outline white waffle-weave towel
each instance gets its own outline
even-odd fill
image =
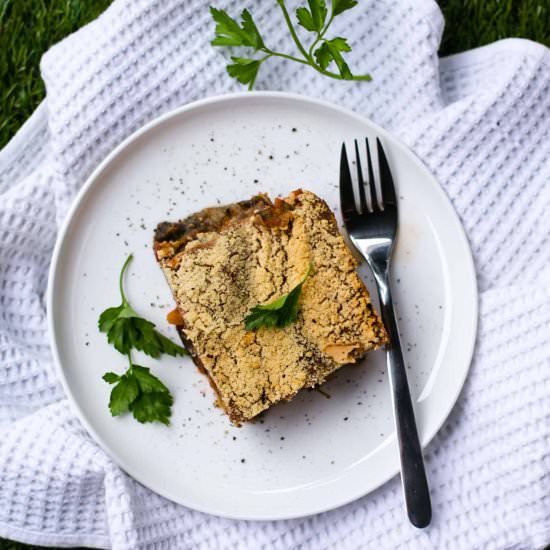
[[[426,452],[435,513],[431,528],[418,532],[405,520],[398,478],[366,497],[337,510],[309,518],[276,522],[240,522],[216,518],[170,503],[129,479],[94,443],[74,417],[56,377],[48,344],[44,296],[51,253],[59,226],[73,197],[93,168],[120,141],[153,117],[189,101],[239,88],[225,74],[223,57],[208,44],[213,29],[206,3],[200,0],[116,0],[102,16],[52,48],[41,61],[48,98],[0,155],[0,531],[1,536],[39,544],[61,546],[82,545],[115,549],[158,548],[258,549],[323,548],[540,548],[550,541],[550,171],[550,51],[529,41],[507,40],[464,54],[439,60],[437,52],[444,21],[433,0],[365,1],[335,24],[353,43],[352,66],[373,73],[372,83],[333,82],[293,63],[274,63],[262,70],[257,89],[282,89],[328,99],[362,113],[396,132],[427,164],[450,197],[464,225],[474,253],[480,291],[479,337],[471,372],[455,409]],[[234,14],[248,4],[275,46],[292,48],[275,2],[215,0]]]

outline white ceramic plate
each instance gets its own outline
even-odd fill
[[[400,234],[395,257],[394,288],[403,345],[422,443],[427,444],[449,414],[467,375],[476,333],[477,300],[475,276],[470,251],[458,218],[437,182],[416,157],[387,132],[354,113],[312,99],[280,93],[247,93],[213,98],[186,106],[155,120],[126,140],[101,164],[82,189],[61,232],[52,261],[48,303],[52,348],[66,392],[88,431],[126,472],[161,495],[198,510],[227,517],[250,519],[279,519],[306,515],[334,508],[368,493],[398,473],[398,455],[383,351],[370,354],[363,365],[342,368],[324,387],[330,399],[315,391],[304,391],[291,403],[275,406],[259,422],[236,429],[213,403],[213,392],[188,358],[154,360],[138,356],[139,363],[150,367],[170,388],[175,399],[171,427],[139,424],[130,417],[112,418],[107,407],[110,388],[100,377],[106,370],[123,371],[126,360],[110,346],[97,328],[98,315],[104,308],[118,304],[117,274],[129,251],[135,255],[125,286],[133,306],[175,340],[177,333],[166,324],[165,315],[173,306],[171,295],[151,250],[153,229],[160,220],[175,220],[206,206],[243,199],[261,191],[282,196],[299,187],[318,193],[338,213],[339,152],[343,140],[381,135],[399,191]]]

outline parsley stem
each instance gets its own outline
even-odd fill
[[[278,3],[282,11],[287,25],[294,42],[304,57],[311,62],[310,56],[304,47],[301,43],[296,33],[285,5],[283,0],[277,0],[277,4]]]
[[[119,288],[123,303],[124,304],[128,304],[124,291],[123,286],[123,279],[125,271],[130,262],[133,258],[132,254],[131,253],[125,261],[122,267],[119,278]]]
[[[315,65],[312,65],[313,68],[325,76],[335,79],[339,80],[354,81],[369,81],[373,79],[369,74],[361,75],[353,75],[350,77],[344,77],[339,74],[334,73],[324,70],[320,68]]]
[[[322,75],[338,80],[359,81],[369,81],[372,79],[370,75],[354,75],[350,78],[345,78],[338,74],[321,68],[310,58],[306,60],[298,58],[294,56],[278,52],[273,51],[265,47],[262,51],[268,54],[268,55],[260,60],[262,63],[266,59],[271,56],[279,57],[310,66]]]
[[[319,36],[319,39],[322,39],[327,31],[333,20],[335,16],[334,13],[331,13],[331,15],[323,30],[321,32]]]
[[[274,52],[272,52],[266,48],[265,48],[261,50],[267,53],[267,55],[262,58],[258,60],[260,64],[262,63],[274,54]],[[252,79],[249,84],[248,90],[250,91],[252,90],[259,71],[256,71],[256,73]]]
[[[268,54],[268,55],[261,59],[261,62],[265,61],[268,57],[274,56],[297,62],[306,65],[310,66],[322,75],[338,80],[359,81],[369,81],[372,79],[370,75],[354,75],[350,78],[345,78],[338,74],[321,68],[311,59],[301,59],[294,56],[270,50],[267,48],[261,50]],[[250,85],[248,89],[252,89]],[[253,84],[256,79],[251,83]]]
[[[273,56],[284,58],[290,60],[303,64],[310,65],[310,61],[298,58],[291,55],[273,51],[266,48],[264,51],[269,54],[269,55],[262,59],[261,61],[263,61],[268,58],[268,57]]]
[[[310,58],[313,59],[312,54],[313,56],[313,51],[315,47],[323,38],[334,18],[334,13],[331,13],[331,15],[328,21],[324,27],[319,33],[317,37],[312,44],[309,49],[308,53]]]
[[[341,55],[341,51],[352,51],[345,38],[339,37],[330,40],[325,37],[335,17],[359,3],[355,0],[341,0],[342,3],[332,0],[330,14],[327,19],[326,0],[308,0],[310,11],[305,6],[297,10],[298,24],[313,33],[313,38],[308,38],[304,46],[284,0],[276,0],[285,20],[285,24],[298,51],[295,55],[274,51],[266,47],[262,37],[250,13],[246,9],[241,13],[241,24],[233,19],[223,10],[211,7],[210,11],[214,21],[216,35],[211,45],[218,46],[232,45],[252,48],[254,53],[261,51],[265,56],[259,59],[252,57],[242,58],[232,57],[233,63],[227,65],[228,74],[243,84],[248,84],[249,91],[254,87],[261,64],[270,57],[277,57],[303,64],[308,65],[320,74],[336,80],[359,81],[372,80],[370,75],[353,75]],[[337,71],[326,70],[331,63],[335,63]],[[301,17],[306,12],[311,23],[304,22]],[[325,22],[320,26],[320,16]]]

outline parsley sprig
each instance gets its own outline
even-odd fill
[[[294,61],[311,67],[321,74],[334,79],[367,81],[372,79],[369,74],[353,75],[342,54],[351,51],[351,47],[345,38],[339,36],[328,39],[326,34],[335,18],[358,4],[358,0],[330,0],[330,14],[325,0],[307,0],[308,6],[299,7],[296,11],[296,17],[299,25],[308,32],[313,33],[311,44],[306,48],[298,36],[284,0],[276,0],[281,10],[293,41],[300,53],[300,57],[272,50],[265,43],[250,12],[246,9],[242,11],[240,23],[228,15],[225,10],[209,7],[215,24],[215,37],[210,44],[214,46],[244,47],[252,49],[254,53],[260,52],[264,55],[259,58],[231,56],[232,63],[227,65],[228,74],[243,84],[248,85],[249,90],[253,89],[261,64],[271,57],[278,57]],[[328,69],[333,64],[338,72]]]
[[[129,363],[127,371],[121,375],[109,371],[102,377],[108,384],[115,384],[111,392],[109,407],[112,415],[117,416],[129,410],[140,423],[158,421],[168,425],[173,399],[169,390],[158,378],[151,374],[149,369],[132,362],[131,350],[141,351],[154,358],[158,358],[162,354],[167,354],[172,356],[185,355],[187,351],[155,330],[155,325],[139,316],[131,306],[125,294],[123,282],[125,272],[133,256],[129,255],[124,263],[119,276],[119,289],[122,302],[119,306],[109,308],[101,313],[98,323],[99,330],[107,334],[108,341],[122,354],[127,356]]]
[[[108,342],[114,346],[119,352],[126,355],[132,348],[141,351],[154,358],[158,358],[163,353],[171,356],[184,355],[185,350],[155,330],[153,323],[140,317],[130,305],[125,295],[123,285],[123,278],[126,269],[132,259],[132,254],[126,260],[122,268],[119,278],[119,286],[122,302],[119,306],[106,309],[99,317],[99,328],[101,332],[107,333]]]
[[[114,417],[128,411],[132,412],[135,419],[142,423],[158,421],[168,426],[173,402],[172,395],[168,389],[158,378],[151,374],[149,368],[133,364],[130,354],[128,354],[130,366],[122,376],[112,372],[106,372],[102,378],[109,384],[116,384],[112,390],[109,403],[109,409]]]
[[[250,331],[262,327],[273,327],[282,328],[292,323],[297,319],[299,310],[299,298],[301,294],[302,287],[312,270],[312,265],[310,264],[306,273],[299,283],[289,292],[284,294],[274,301],[268,304],[254,306],[245,319],[245,330]]]

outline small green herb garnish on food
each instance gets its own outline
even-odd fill
[[[312,270],[312,265],[310,264],[305,275],[299,283],[290,291],[269,304],[259,305],[252,308],[245,319],[245,330],[250,331],[262,327],[273,327],[282,328],[294,322],[298,318],[299,305],[298,301],[302,290],[302,287]]]
[[[119,306],[106,309],[99,317],[99,330],[107,334],[108,341],[121,353],[127,356],[130,366],[124,374],[120,375],[113,372],[106,372],[102,379],[111,384],[115,384],[111,392],[109,408],[113,417],[131,411],[135,419],[142,423],[158,421],[164,424],[169,424],[173,399],[167,387],[145,367],[134,364],[131,355],[131,350],[139,350],[156,359],[163,353],[174,356],[187,354],[186,350],[174,343],[154,329],[154,324],[140,317],[130,305],[125,295],[123,285],[124,274],[132,258],[131,254],[124,263],[119,276],[119,286],[122,302]]]
[[[132,258],[131,254],[125,261],[119,276],[119,286],[122,302],[119,306],[106,309],[99,317],[99,330],[107,334],[108,342],[114,346],[120,353],[127,354],[132,348],[141,351],[154,358],[158,358],[163,353],[173,356],[183,355],[187,354],[186,350],[173,342],[155,330],[153,323],[142,318],[131,307],[125,295],[123,287],[123,276],[128,265]]]
[[[158,378],[151,374],[148,368],[137,365],[131,363],[125,374],[121,375],[111,372],[104,373],[103,380],[110,384],[115,384],[111,392],[109,408],[114,417],[128,411],[132,412],[134,417],[141,423],[158,421],[168,426],[173,399],[168,389]]]
[[[231,57],[232,63],[227,65],[227,71],[230,76],[252,89],[256,80],[261,64],[271,57],[278,57],[294,61],[311,67],[320,73],[331,78],[345,80],[372,80],[370,75],[353,75],[342,54],[352,50],[345,37],[326,38],[326,34],[334,18],[357,5],[358,0],[332,0],[330,14],[325,0],[308,0],[308,6],[299,7],[296,11],[297,23],[304,29],[313,34],[310,44],[305,46],[298,37],[284,0],[276,0],[281,10],[293,41],[300,53],[299,57],[281,52],[277,52],[267,47],[249,11],[245,9],[241,14],[241,22],[236,21],[223,10],[211,7],[210,11],[215,23],[215,39],[210,43],[214,46],[246,47],[255,53],[260,52],[265,55],[258,58],[252,57]],[[327,70],[332,63],[338,72]]]

